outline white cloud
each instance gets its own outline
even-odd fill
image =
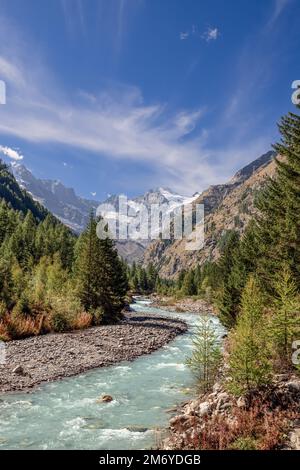
[[[274,0],[273,8],[272,13],[270,17],[269,21],[267,25],[267,28],[272,28],[285,9],[286,9],[293,0]]]
[[[216,40],[219,37],[220,33],[218,28],[209,28],[204,32],[202,37],[208,42],[212,40]]]
[[[189,194],[209,185],[223,181],[226,177],[231,175],[236,156],[249,162],[249,145],[236,143],[227,151],[221,152],[207,146],[207,132],[203,129],[197,130],[199,121],[205,110],[203,106],[190,110],[181,110],[171,113],[167,104],[157,102],[145,103],[141,90],[134,86],[115,85],[105,90],[79,90],[77,94],[64,90],[40,58],[32,55],[33,48],[24,41],[16,41],[8,54],[2,39],[11,40],[14,32],[13,27],[6,28],[0,17],[0,76],[4,78],[9,86],[10,93],[8,105],[1,107],[0,134],[13,136],[33,143],[46,144],[59,144],[89,152],[97,159],[107,158],[146,165],[150,168],[153,180],[146,181],[149,187],[156,185],[169,186],[184,194]],[[254,157],[260,154],[258,149],[266,150],[260,145],[255,147]],[[128,174],[126,177],[128,181],[136,176]],[[83,160],[87,154],[82,153]]]
[[[189,32],[180,32],[180,40],[186,40],[189,36]]]
[[[13,149],[9,147],[0,145],[0,152],[9,158],[17,161],[22,160],[24,157],[18,151]]]
[[[98,193],[94,192],[89,193],[94,197],[97,195],[97,194]]]

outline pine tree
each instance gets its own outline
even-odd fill
[[[126,293],[128,288],[126,272],[114,246],[113,241],[108,237],[104,239],[99,239],[96,232],[97,226],[97,222],[92,212],[88,226],[84,233],[79,238],[76,249],[76,254],[75,275],[77,287],[77,294],[84,308],[88,311],[97,311],[96,316],[101,316],[101,321],[106,322],[115,321],[120,317],[121,311],[124,306]],[[96,322],[100,319],[95,317]]]
[[[275,160],[277,168],[277,173],[275,178],[269,180],[268,184],[258,199],[257,204],[260,211],[257,221],[255,234],[259,244],[259,251],[256,255],[257,259],[257,269],[266,289],[270,294],[274,295],[272,279],[273,273],[279,272],[284,262],[288,261],[299,291],[300,281],[300,195],[299,189],[300,185],[300,116],[290,113],[282,119],[279,128],[282,137],[281,142],[275,145],[274,149],[278,152],[278,156]]]
[[[139,288],[141,292],[146,293],[148,290],[148,283],[147,274],[144,268],[140,267],[139,266],[138,274],[139,284]]]
[[[4,303],[6,307],[10,308],[13,301],[13,282],[11,270],[11,265],[8,259],[1,259],[0,262],[0,302]]]
[[[226,238],[222,250],[222,254],[218,264],[219,271],[222,278],[222,285],[218,299],[218,304],[220,312],[220,318],[223,324],[227,327],[232,327],[235,323],[238,312],[238,303],[239,297],[234,285],[233,268],[235,266],[235,262],[238,258],[239,242],[239,236],[237,232],[233,231],[226,232]]]
[[[250,276],[243,291],[241,305],[241,311],[234,329],[231,333],[229,339],[229,357],[230,375],[232,380],[229,384],[230,390],[237,394],[246,393],[250,393],[257,388],[269,382],[270,365],[269,352],[267,341],[266,321],[263,314],[264,300],[256,279],[252,276]]]
[[[93,309],[96,309],[101,306],[100,299],[100,289],[102,277],[102,253],[100,241],[96,232],[97,224],[93,213],[91,213],[89,222],[86,229],[79,238],[76,247],[76,252],[75,275],[77,287],[77,294],[82,304],[86,311]]]
[[[196,295],[197,293],[197,288],[194,281],[194,272],[193,270],[189,270],[185,275],[182,285],[181,291],[183,295],[188,296]]]
[[[102,322],[111,322],[120,319],[121,312],[125,304],[125,298],[128,288],[128,282],[126,270],[124,265],[120,259],[113,241],[108,237],[103,240],[99,240],[99,246],[101,253],[99,301],[103,312]]]
[[[204,393],[210,390],[216,378],[221,359],[221,353],[219,344],[215,329],[211,319],[208,315],[200,316],[199,324],[198,324],[193,342],[194,347],[192,355],[187,362],[198,382],[199,390]]]

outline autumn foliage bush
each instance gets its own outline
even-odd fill
[[[292,408],[286,409],[277,408],[273,410],[268,404],[262,403],[260,399],[256,399],[249,408],[240,408],[236,406],[232,410],[230,417],[222,414],[218,414],[201,418],[201,424],[195,416],[192,432],[185,433],[186,437],[182,448],[189,449],[220,450],[230,449],[241,450],[271,450],[280,449],[284,442],[287,433],[289,429],[291,420],[296,418],[297,414],[297,410]]]

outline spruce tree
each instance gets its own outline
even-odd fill
[[[272,295],[274,294],[273,285],[273,274],[279,271],[284,263],[288,262],[299,291],[300,283],[300,189],[300,116],[290,113],[282,119],[279,128],[282,137],[280,142],[273,147],[278,154],[275,160],[277,168],[277,172],[274,178],[269,180],[267,186],[258,199],[257,205],[261,213],[257,218],[256,236],[259,243],[260,249],[257,255],[257,270],[264,284],[264,288]]]
[[[126,293],[128,288],[126,272],[122,263],[119,258],[113,242],[109,237],[100,240],[97,235],[97,222],[92,212],[89,223],[87,228],[79,238],[76,248],[75,276],[77,288],[77,294],[84,308],[88,311],[95,312],[95,322],[99,322],[101,316],[101,322],[107,322],[114,321],[120,318],[121,311],[124,306]]]
[[[75,275],[77,291],[77,294],[85,310],[96,309],[101,306],[100,299],[100,289],[102,274],[102,253],[100,241],[96,232],[97,224],[93,213],[91,213],[88,225],[84,232],[80,236],[77,242],[75,250],[76,261],[75,264]]]
[[[218,264],[220,275],[222,279],[222,284],[217,302],[220,310],[220,318],[223,324],[227,327],[232,327],[235,323],[238,312],[238,294],[234,286],[233,269],[235,262],[238,258],[239,242],[239,234],[235,231],[228,231],[222,248],[222,253]]]
[[[196,295],[197,293],[197,288],[194,279],[194,272],[193,270],[189,270],[185,275],[182,286],[181,291],[183,295],[188,296]]]

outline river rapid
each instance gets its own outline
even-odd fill
[[[177,337],[171,342],[156,352],[141,357],[132,362],[124,362],[108,367],[97,369],[69,378],[43,385],[29,393],[0,394],[0,449],[101,449],[105,450],[120,449],[148,449],[155,446],[159,429],[167,427],[170,416],[169,409],[192,397],[193,391],[193,379],[185,362],[192,350],[192,334],[200,315],[192,313],[176,313],[163,309],[151,307],[151,302],[145,299],[137,299],[131,307],[136,311],[180,318],[185,320],[189,326],[188,332]],[[98,403],[97,399],[103,394],[110,394],[114,400],[109,403]],[[212,320],[218,333],[222,335],[223,331],[217,318],[212,316]]]

